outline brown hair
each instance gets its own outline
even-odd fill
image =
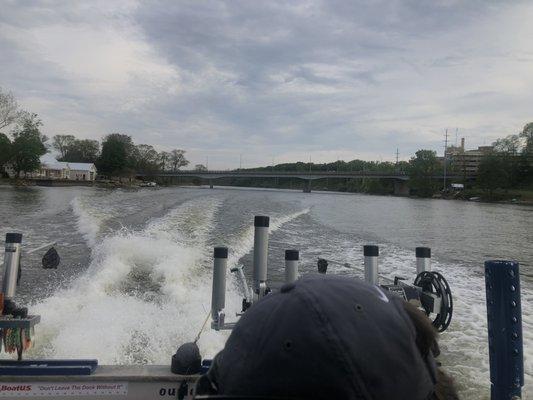
[[[437,339],[437,332],[425,314],[416,307],[408,302],[404,302],[404,307],[416,330],[416,343],[422,357],[426,358],[431,350],[435,358],[440,354]],[[458,400],[459,398],[452,378],[448,375],[439,367],[437,371],[435,390],[433,397],[434,400]]]

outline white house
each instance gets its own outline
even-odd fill
[[[42,162],[41,165],[40,170],[36,171],[31,174],[32,177],[37,178],[60,179],[69,179],[69,169],[66,163],[60,162],[54,161],[56,162]]]
[[[61,179],[75,181],[94,181],[96,177],[97,171],[95,165],[92,163],[82,163],[62,162],[57,161],[53,162],[42,162],[40,170],[33,173],[33,177],[55,179]]]
[[[50,179],[77,181],[95,181],[97,172],[95,165],[92,163],[82,163],[60,162],[52,158],[43,157],[41,160],[41,166],[39,170],[26,174],[26,176],[31,178]],[[3,167],[8,175],[13,178],[15,175],[12,165],[7,164]]]
[[[69,170],[69,175],[68,179],[73,180],[90,181],[94,181],[96,177],[97,171],[95,165],[92,163],[69,163],[65,163]]]

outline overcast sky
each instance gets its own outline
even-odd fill
[[[129,133],[137,143],[153,144],[158,150],[185,149],[192,164],[209,162],[209,168],[237,168],[241,153],[244,167],[298,160],[320,162],[342,159],[393,160],[398,147],[401,159],[407,159],[419,148],[430,148],[442,153],[444,130],[448,127],[453,144],[457,127],[468,148],[491,143],[495,138],[518,132],[533,116],[533,2],[472,0],[458,1],[347,1],[335,0],[313,1],[130,1],[41,1],[0,0],[0,87],[13,92],[23,107],[40,115],[46,135],[73,134],[81,138],[100,138],[111,132]]]

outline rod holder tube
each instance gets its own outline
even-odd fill
[[[417,275],[425,271],[431,271],[431,249],[427,247],[416,247],[415,251],[416,257],[416,263]]]
[[[267,279],[268,242],[269,234],[269,216],[255,216],[254,221],[254,225],[255,229],[254,234],[254,244],[253,267],[253,287],[255,294],[260,292],[261,283],[265,283]]]
[[[299,251],[297,250],[285,250],[285,283],[292,283],[298,279],[298,273]]]
[[[372,284],[377,285],[378,283],[378,265],[379,247],[375,245],[364,245],[364,263],[365,281]]]
[[[226,277],[228,250],[226,247],[214,247],[214,260],[213,279],[212,294],[211,315],[213,320],[217,322],[219,313],[224,309],[225,305]]]
[[[523,351],[522,321],[519,267],[518,262],[508,261],[492,260],[485,262],[486,300],[487,308],[487,321],[489,348],[491,395],[492,400],[521,398],[521,389],[524,384]]]
[[[21,251],[22,234],[16,233],[6,233],[4,263],[4,275],[2,291],[5,299],[12,299],[15,297],[19,271]]]

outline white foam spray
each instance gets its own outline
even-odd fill
[[[96,357],[103,363],[168,363],[170,356],[177,346],[187,340],[193,340],[205,317],[210,301],[204,295],[209,292],[210,278],[205,267],[205,253],[201,247],[206,241],[205,234],[213,220],[219,203],[213,199],[186,203],[159,219],[153,221],[141,232],[120,231],[96,244],[93,249],[93,259],[86,273],[75,281],[71,288],[59,292],[34,307],[35,312],[42,315],[42,322],[38,328],[37,343],[34,352],[42,356],[65,357]],[[208,354],[220,348],[224,338],[213,337],[203,350]],[[180,241],[186,230],[199,243],[195,247]],[[194,215],[198,217],[196,221],[191,221]]]
[[[142,231],[120,230],[100,240],[100,225],[107,216],[90,210],[79,200],[73,202],[73,208],[79,217],[79,229],[93,245],[91,263],[86,273],[77,279],[69,289],[59,291],[45,300],[31,307],[34,312],[42,315],[42,321],[37,330],[36,345],[32,352],[35,357],[79,357],[98,358],[101,364],[122,364],[141,363],[168,364],[173,353],[180,344],[194,340],[210,308],[212,248],[209,243],[209,236],[216,222],[216,215],[221,203],[216,197],[207,197],[186,202],[159,218],[151,220]],[[202,334],[198,343],[203,357],[211,357],[222,348],[229,332],[215,332],[207,327]],[[229,244],[231,251],[230,266],[251,250],[253,245],[253,227]],[[240,307],[241,296],[230,277],[226,305],[226,315],[231,320]],[[272,219],[271,231],[309,211],[306,210]]]

